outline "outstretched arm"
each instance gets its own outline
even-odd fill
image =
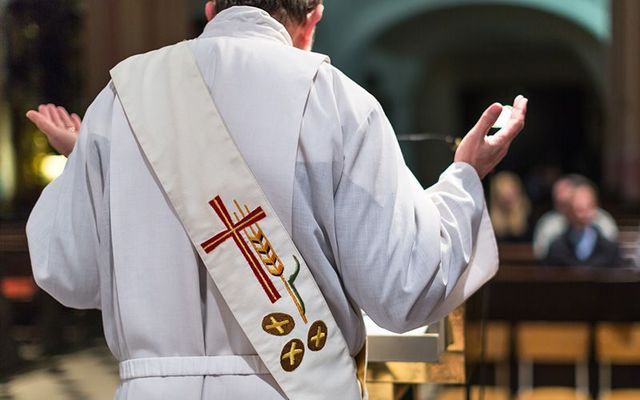
[[[33,209],[27,223],[26,230],[34,279],[39,286],[57,300],[68,307],[87,309],[101,308],[100,272],[110,261],[110,247],[109,176],[110,154],[109,127],[105,120],[110,121],[113,105],[116,101],[115,94],[109,85],[99,95],[87,111],[80,131],[80,118],[52,104],[39,106],[38,111],[29,111],[29,117],[45,134],[56,149],[69,157],[63,173],[45,188]]]
[[[61,154],[68,157],[75,145],[81,125],[81,118],[75,113],[69,114],[65,108],[50,103],[40,105],[37,111],[33,110],[29,110],[26,115],[47,137],[52,147]]]
[[[358,132],[345,134],[345,165],[339,186],[335,194],[337,250],[337,266],[351,298],[383,328],[401,332],[424,325],[440,318],[461,303],[493,275],[497,266],[495,240],[487,214],[481,178],[491,171],[507,153],[509,145],[523,127],[527,100],[520,96],[515,100],[511,120],[494,135],[487,135],[503,108],[497,104],[490,106],[461,142],[452,165],[443,174],[438,182],[425,191],[405,165],[391,126],[379,107],[373,110]]]

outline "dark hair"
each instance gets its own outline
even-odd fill
[[[582,175],[576,174],[569,174],[564,177],[570,182],[574,188],[588,188],[592,193],[594,197],[595,202],[598,203],[599,201],[599,192],[597,187],[593,181],[586,177]]]
[[[310,12],[317,6],[322,3],[322,0],[216,0],[216,10],[219,12],[233,6],[250,6],[259,8],[267,12],[281,23],[286,24],[287,22],[302,23],[306,21],[306,15]]]

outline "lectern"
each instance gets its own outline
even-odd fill
[[[369,360],[367,375],[367,385],[370,400],[388,400],[400,398],[413,385],[428,383],[443,384],[461,384],[465,382],[464,333],[464,307],[462,306],[440,321],[425,328],[400,335],[385,331],[375,326],[370,320],[366,320],[368,336]]]

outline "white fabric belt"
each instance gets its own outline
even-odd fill
[[[119,364],[121,380],[155,377],[203,376],[216,375],[250,375],[269,374],[268,370],[258,356],[254,355],[241,356],[235,355],[227,356],[210,356],[142,358],[126,360]]]

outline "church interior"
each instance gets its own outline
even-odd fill
[[[468,301],[413,346],[436,346],[437,357],[427,361],[398,358],[370,360],[367,381],[370,399],[601,400],[640,400],[640,304],[635,297],[640,289],[640,3],[636,0],[324,0],[325,15],[317,30],[314,51],[329,55],[333,64],[377,98],[395,129],[406,163],[425,188],[433,184],[452,161],[456,144],[491,102],[510,104],[519,93],[530,99],[526,127],[500,165],[483,181],[490,215],[497,235],[500,264],[498,274]],[[0,399],[111,399],[118,383],[117,366],[104,344],[99,311],[75,311],[61,306],[34,284],[24,230],[27,218],[42,189],[62,172],[66,159],[50,147],[45,136],[23,115],[41,102],[59,104],[81,115],[109,79],[109,69],[126,57],[198,36],[206,22],[203,14],[204,0],[88,0],[0,0]],[[588,222],[615,248],[615,257],[591,265],[576,249],[577,261],[553,257],[560,237],[577,215],[579,188],[585,188],[590,205],[606,219],[611,232],[592,221]],[[573,189],[567,225],[554,237],[541,232],[540,222],[557,207],[562,181]],[[538,239],[546,243],[543,254],[536,249]],[[382,341],[373,337],[370,346]]]

